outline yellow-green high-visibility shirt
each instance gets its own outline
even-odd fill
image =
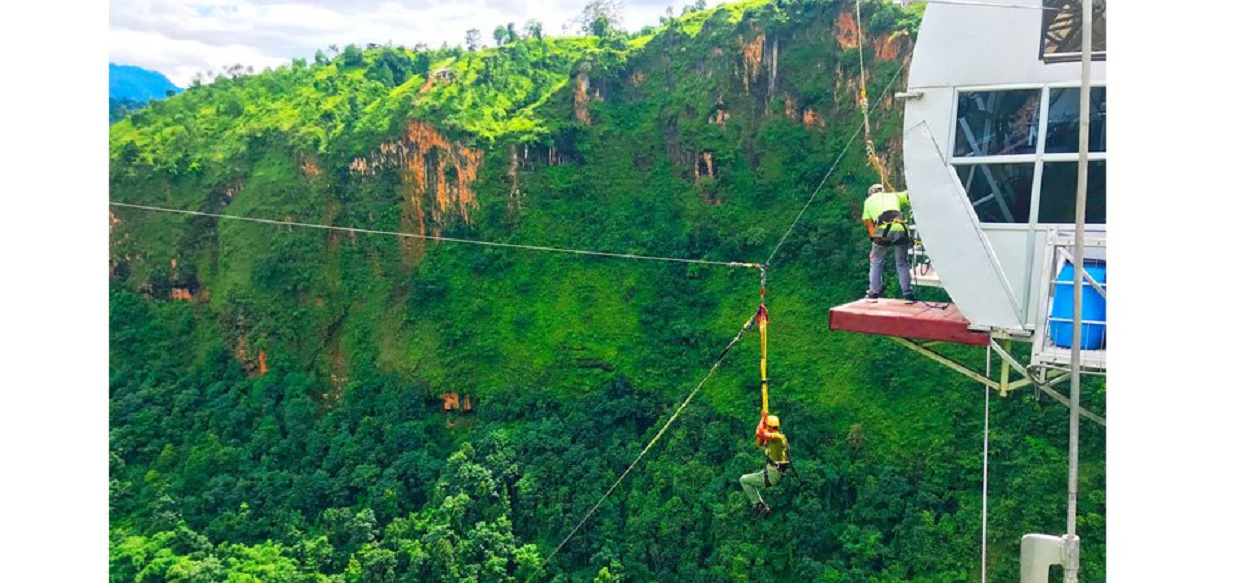
[[[903,206],[910,206],[907,190],[900,192],[880,192],[869,196],[865,202],[861,220],[869,220],[877,223],[880,216],[887,211],[901,211]]]
[[[769,460],[778,463],[784,463],[788,461],[787,454],[787,441],[783,433],[773,432],[767,445],[766,454]]]

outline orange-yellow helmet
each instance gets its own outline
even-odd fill
[[[768,415],[766,418],[766,426],[773,428],[780,428],[780,421],[777,415]]]

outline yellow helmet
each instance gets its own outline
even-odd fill
[[[766,426],[773,428],[778,428],[780,425],[780,421],[777,415],[768,415],[766,418]]]

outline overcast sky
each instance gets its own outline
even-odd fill
[[[235,63],[253,66],[256,70],[285,63],[296,57],[311,58],[316,50],[335,45],[376,43],[412,46],[420,42],[433,46],[461,44],[467,29],[478,28],[487,43],[495,26],[511,22],[521,25],[532,19],[542,22],[546,34],[561,34],[563,25],[576,16],[588,0],[304,0],[297,2],[289,0],[110,0],[109,58],[112,63],[137,65],[163,73],[176,84],[185,88],[198,71],[215,71]],[[637,30],[647,24],[656,24],[667,6],[674,6],[676,13],[695,0],[624,0],[624,24],[628,30]],[[708,0],[711,7],[725,0]]]

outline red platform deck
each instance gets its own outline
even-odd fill
[[[889,299],[880,299],[875,302],[861,300],[830,309],[827,321],[831,330],[837,330],[948,342],[985,347],[989,341],[989,334],[970,331],[968,321],[953,304],[940,304],[936,307],[930,307],[920,303],[907,304],[901,300]]]

